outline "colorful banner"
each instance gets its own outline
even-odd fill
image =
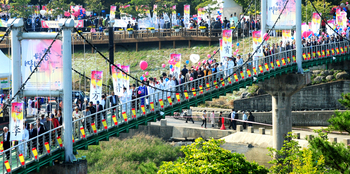
[[[222,47],[223,50],[222,51],[221,56],[224,57],[232,57],[232,30],[223,30]],[[220,60],[223,61],[227,61],[225,60]]]
[[[279,28],[290,28],[296,25],[296,0],[289,0],[287,6],[286,4],[286,8],[283,10],[285,5],[285,0],[271,0],[267,1],[267,19],[266,24],[270,27],[272,27],[282,11],[282,10],[284,11],[283,12],[280,18],[275,27],[278,29]]]
[[[261,31],[254,31],[252,32],[253,42],[253,49],[256,50],[262,42],[262,40]],[[263,56],[263,52],[261,47],[255,54],[254,56]]]
[[[153,19],[152,19],[154,27],[155,27],[157,30],[158,26],[157,11],[156,12],[157,7],[156,3],[153,8]]]
[[[190,5],[184,5],[184,24],[187,29],[190,21]]]
[[[225,57],[223,53],[223,40],[221,39],[219,39],[220,49],[220,62],[222,62],[226,61]]]
[[[41,20],[41,28],[60,28],[59,23],[59,21],[47,21]],[[73,27],[78,28],[83,28],[84,26],[84,21],[82,20],[74,20],[74,24],[75,26]]]
[[[285,45],[288,41],[291,42],[292,42],[292,41],[291,37],[292,39],[291,30],[282,30],[282,40]]]
[[[302,23],[301,28],[302,33],[304,33],[304,32],[309,30],[309,26],[305,23]]]
[[[343,29],[347,27],[346,24],[347,26],[347,13],[345,12],[339,12],[341,13],[337,13],[336,16],[336,22],[338,25],[338,26],[343,28]]]
[[[102,94],[102,87],[103,75],[103,71],[97,71],[93,70],[91,73],[91,77],[90,94],[90,101],[96,104],[97,101],[101,102]]]
[[[177,25],[177,21],[176,10],[176,5],[172,6],[172,17],[171,15],[172,19],[171,22],[172,20],[172,26],[173,26]]]
[[[126,87],[128,92],[129,88],[130,82],[130,80],[129,76],[128,76],[121,71],[116,67],[112,65],[111,64],[112,72],[112,76],[114,91],[115,95],[119,95],[119,96],[123,95],[123,87]],[[128,73],[130,73],[130,65],[123,65],[117,64],[117,66],[125,72]]]
[[[115,18],[116,6],[112,6],[111,4],[110,11],[110,20],[114,20]]]
[[[205,8],[198,8],[198,16],[197,17],[198,21],[198,25],[200,23],[202,19],[204,19],[206,11]]]
[[[118,67],[117,69],[117,66],[116,68],[113,64],[112,66],[111,64],[112,74],[113,90],[116,96],[117,95],[121,96],[123,94],[122,87],[123,87],[121,81],[118,79],[120,79],[122,75],[121,76],[121,72],[118,68],[121,69],[121,65],[119,64],[117,64]]]
[[[37,72],[33,75],[31,77],[25,86],[25,90],[61,90],[62,88],[63,59],[62,58],[62,44],[61,40],[56,40],[53,44],[49,52],[43,60],[38,68]],[[53,40],[49,39],[42,40],[32,39],[25,39],[21,41],[22,55],[22,79],[27,79],[36,66],[39,62],[49,47]]]
[[[123,84],[122,87],[125,87],[127,92],[128,90],[129,92],[130,79],[131,78],[124,73],[122,71],[121,74],[122,75],[120,79],[120,80],[122,83]],[[130,72],[130,65],[122,65],[121,67],[125,73],[126,72],[128,75]],[[121,91],[123,91],[122,88]]]
[[[17,102],[13,102],[11,106],[11,113],[10,126],[9,130],[11,135],[10,138],[11,141],[17,140],[22,140],[23,126],[23,103]]]
[[[318,33],[321,23],[321,18],[319,14],[317,13],[313,13],[312,20],[311,29],[314,33]]]
[[[335,29],[335,21],[332,19],[327,21],[328,25],[326,25],[326,28],[327,34],[332,35],[334,34],[334,30],[332,29]]]
[[[173,59],[176,64],[172,66],[174,67],[171,70],[170,68],[170,73],[168,73],[174,76],[178,79],[181,69],[181,54],[177,54],[171,53],[170,55],[170,59]]]

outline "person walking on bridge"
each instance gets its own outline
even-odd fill
[[[243,121],[247,121],[248,120],[247,116],[243,110],[243,116],[242,117]],[[243,122],[243,129],[247,129],[246,128],[247,123],[245,122]]]
[[[212,125],[212,128],[216,127],[215,126],[215,114],[213,110],[210,116],[210,121]]]
[[[203,128],[203,124],[204,125],[206,129],[206,122],[207,114],[205,109],[202,116],[202,123],[201,127]]]
[[[236,129],[236,120],[235,122],[236,113],[234,109],[232,109],[232,111],[230,115],[231,115],[231,119],[230,117],[231,121],[231,123],[229,127],[230,130],[231,128],[232,127],[235,131]]]
[[[189,121],[192,121],[194,125],[194,122],[192,116],[192,112],[191,108],[187,110],[187,114],[186,123]]]

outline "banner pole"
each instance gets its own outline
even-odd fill
[[[62,38],[62,47],[63,55],[62,53],[63,61],[63,108],[64,114],[63,112],[64,119],[63,117],[64,138],[65,162],[72,162],[76,158],[73,154],[73,146],[72,137],[73,133],[72,126],[72,74],[72,58],[71,49],[72,45],[71,40],[71,30],[74,26],[74,21],[71,19],[65,20],[67,19],[61,19],[59,23],[60,27],[64,27],[62,29],[63,40]]]
[[[9,27],[11,26],[9,25],[13,22],[13,28],[12,26],[11,35],[11,46],[12,64],[12,97],[14,97],[15,96],[17,91],[19,91],[21,84],[21,67],[21,61],[20,46],[19,35],[23,27],[23,19],[19,18],[19,19],[10,19],[8,22]],[[17,95],[13,102],[18,102],[18,97]],[[15,20],[14,23],[13,20],[14,20]]]

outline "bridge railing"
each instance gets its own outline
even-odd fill
[[[295,50],[289,50],[276,54],[259,58],[249,61],[242,65],[230,68],[175,86],[170,86],[169,90],[174,92],[160,91],[155,90],[155,93],[132,100],[104,110],[74,120],[72,124],[73,130],[72,134],[74,143],[78,142],[100,133],[121,125],[126,124],[130,121],[139,119],[146,116],[151,113],[162,115],[164,110],[172,107],[183,102],[197,102],[192,100],[194,97],[206,97],[208,93],[212,93],[216,90],[257,76],[279,68],[292,65],[296,63],[295,54]],[[45,156],[49,155],[63,147],[63,143],[64,128],[61,126],[44,133],[27,141],[18,143],[18,144],[2,152],[3,165],[1,170],[5,173],[7,166],[14,170],[23,167],[21,163],[20,154],[25,155],[21,147],[28,146],[28,153],[32,154],[30,158],[25,158],[25,165],[39,160]],[[316,56],[311,52],[309,57],[303,58],[303,61],[311,61],[315,59],[320,59],[331,56],[335,56],[343,54],[349,54],[349,43],[345,41],[341,42],[303,48],[303,53],[307,54],[311,51],[316,51]],[[7,160],[5,153],[10,154],[10,158]],[[317,51],[323,51],[324,50],[325,54],[318,54]],[[38,154],[36,159],[35,156],[34,147]],[[51,152],[46,151],[48,146]],[[332,55],[332,48],[334,51],[334,55]],[[329,55],[326,53],[329,48]],[[237,89],[241,88],[237,85]]]

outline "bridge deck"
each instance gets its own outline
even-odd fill
[[[175,41],[188,41],[190,46],[192,41],[204,41],[209,43],[209,47],[211,44],[211,42],[217,42],[222,36],[222,30],[213,30],[207,31],[203,33],[199,30],[193,30],[188,29],[180,30],[180,32],[176,32],[172,29],[159,29],[153,33],[149,30],[137,30],[130,34],[126,31],[115,31],[113,36],[115,44],[134,43],[138,46],[138,43],[147,42],[154,42],[173,41],[173,45],[175,48]],[[109,36],[102,32],[97,32],[93,33],[89,32],[87,33],[83,33],[84,37],[88,39],[91,43],[95,45],[108,44],[109,42]],[[84,45],[84,40],[76,33],[72,33],[72,45]],[[6,36],[4,40],[0,45],[0,49],[10,48],[10,42],[11,42],[10,38]],[[232,36],[236,38],[236,35]]]

